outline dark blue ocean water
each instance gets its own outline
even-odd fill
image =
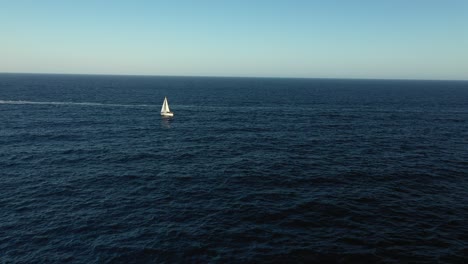
[[[141,262],[170,263],[312,263],[316,262],[367,263],[463,263],[468,261],[468,82],[233,78],[152,77],[0,74],[0,263],[137,263]],[[162,120],[159,113],[164,96],[168,96],[170,107],[176,116],[170,120]]]

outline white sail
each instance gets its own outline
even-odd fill
[[[169,106],[167,101],[167,97],[165,97],[161,110],[161,113],[166,113],[170,112]]]
[[[161,110],[161,116],[166,117],[173,117],[174,115],[175,114],[170,111],[167,99],[167,97],[165,97]]]

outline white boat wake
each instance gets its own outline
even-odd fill
[[[13,100],[0,100],[0,104],[9,104],[22,105],[26,104],[43,105],[67,105],[88,106],[110,107],[159,107],[155,105],[139,104],[133,104],[135,105],[127,104],[110,104],[104,103],[82,102],[55,102],[37,101],[33,101]]]

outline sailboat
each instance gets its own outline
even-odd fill
[[[170,111],[167,99],[167,97],[165,97],[161,110],[161,116],[164,117],[173,117],[174,115],[174,113]]]

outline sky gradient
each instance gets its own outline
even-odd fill
[[[468,0],[425,0],[297,1],[205,1],[73,1],[69,0],[57,1],[0,1],[0,72],[111,74],[216,76],[302,77],[321,78],[448,79],[468,80]]]

